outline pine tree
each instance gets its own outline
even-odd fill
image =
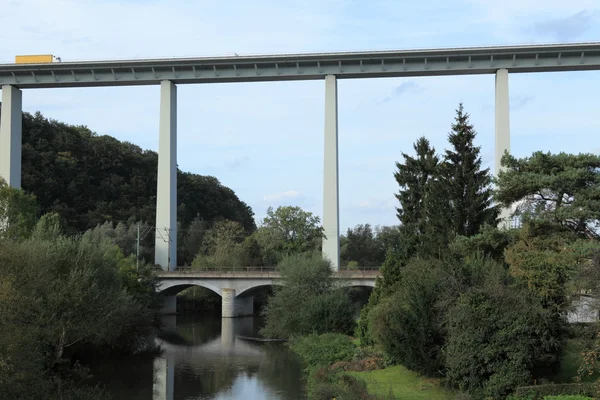
[[[402,153],[404,164],[396,162],[397,171],[393,174],[400,188],[399,193],[395,195],[401,205],[397,209],[397,216],[401,224],[400,229],[402,240],[402,247],[407,258],[415,254],[422,245],[424,240],[424,236],[428,230],[427,205],[427,200],[430,184],[437,175],[438,171],[439,157],[435,154],[435,150],[424,136],[417,140],[413,146],[416,153],[415,157]]]
[[[492,205],[492,198],[491,177],[489,168],[481,170],[480,147],[474,146],[473,142],[476,136],[476,131],[469,121],[469,114],[464,112],[463,104],[460,103],[451,131],[447,137],[452,146],[452,150],[446,150],[444,160],[441,164],[441,182],[443,182],[444,196],[449,200],[450,210],[450,231],[456,235],[471,236],[477,234],[485,223],[497,225],[498,208]]]

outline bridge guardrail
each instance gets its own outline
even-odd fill
[[[278,272],[277,267],[269,266],[254,266],[232,267],[219,267],[199,268],[195,268],[191,266],[177,266],[175,269],[168,271],[163,270],[160,266],[155,266],[155,271],[158,273],[162,272],[177,273],[194,273],[213,272],[221,274],[231,273],[266,272]],[[379,269],[374,267],[355,267],[351,269],[346,269],[342,267],[337,273],[341,275],[349,274],[359,274],[363,275],[367,274],[371,275],[379,273]]]

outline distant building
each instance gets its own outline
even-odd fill
[[[572,304],[571,302],[572,309],[567,314],[567,319],[569,323],[589,323],[598,322],[600,319],[600,299],[595,296],[587,294],[577,294],[572,297]]]

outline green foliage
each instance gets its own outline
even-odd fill
[[[583,396],[583,399],[587,399],[587,396],[593,397],[593,389],[591,385],[575,383],[569,384],[547,384],[531,386],[524,386],[516,388],[513,394],[508,397],[508,400],[544,400],[549,396]]]
[[[275,247],[280,254],[297,254],[316,250],[321,243],[321,241],[325,235],[323,229],[320,225],[320,218],[309,212],[303,210],[299,207],[289,206],[281,206],[274,210],[270,206],[267,210],[267,215],[262,222],[262,226],[272,232],[272,236],[276,238],[277,242]]]
[[[511,274],[527,283],[528,287],[542,299],[544,306],[558,313],[564,311],[568,305],[567,300],[567,285],[577,269],[578,265],[582,264],[588,258],[590,247],[582,246],[579,240],[571,234],[555,224],[541,223],[532,221],[525,224],[518,237],[517,241],[506,249],[506,259]]]
[[[339,361],[349,361],[353,358],[355,347],[350,338],[346,335],[335,333],[326,333],[324,334],[311,334],[304,336],[295,337],[290,343],[290,348],[300,356],[309,369],[319,366],[328,366]]]
[[[219,267],[220,268],[231,268],[243,266],[244,256],[244,249],[243,244],[245,237],[245,233],[243,227],[238,223],[234,221],[223,220],[215,223],[213,226],[205,235],[201,245],[201,249],[192,262],[192,267],[202,269]]]
[[[117,224],[121,222],[128,225],[133,221],[155,221],[158,154],[153,151],[144,150],[133,144],[119,141],[109,136],[99,135],[82,126],[74,126],[47,119],[39,113],[34,114],[23,113],[22,185],[25,192],[35,194],[42,214],[56,212],[61,218],[61,222],[67,234],[83,232],[107,221]],[[180,231],[184,236],[191,223],[200,215],[209,225],[221,218],[239,222],[249,234],[255,229],[253,213],[249,206],[240,200],[232,190],[222,185],[216,178],[177,171],[177,202]],[[190,262],[197,251],[191,253],[185,250],[186,241],[181,240],[180,265]],[[153,259],[153,235],[148,235],[146,244],[152,250],[143,256],[149,261]]]
[[[481,169],[480,147],[473,145],[476,135],[474,128],[469,121],[469,114],[464,112],[462,102],[456,112],[455,121],[452,125],[452,131],[448,136],[449,143],[453,146],[451,150],[447,150],[441,168],[441,175],[442,191],[437,194],[448,201],[449,209],[445,211],[441,206],[435,210],[442,217],[441,213],[449,211],[451,231],[454,235],[471,236],[479,233],[482,226],[486,224],[496,225],[497,221],[498,210],[492,204],[491,176],[488,169]]]
[[[560,354],[561,343],[547,333],[552,331],[552,315],[542,307],[537,297],[533,296],[524,288],[517,286],[508,286],[497,277],[490,276],[483,287],[474,287],[462,295],[447,315],[448,337],[444,351],[446,362],[446,378],[450,384],[470,393],[476,398],[502,398],[517,387],[528,383],[531,377],[531,371],[542,354],[547,356]]]
[[[591,397],[579,395],[552,395],[550,396],[546,396],[545,395],[544,400],[593,400]]]
[[[519,159],[507,154],[502,157],[502,164],[507,170],[499,173],[497,178],[498,190],[495,198],[506,206],[520,201],[517,211],[525,220],[534,219],[559,223],[576,232],[592,237],[598,238],[596,231],[600,218],[600,156],[592,154],[580,154],[576,155],[563,153],[555,154],[534,152],[531,157]]]
[[[303,255],[294,255],[286,256],[279,265],[284,286],[274,288],[274,295],[268,298],[267,304],[261,312],[265,319],[265,326],[261,332],[264,336],[276,338],[288,338],[294,335],[331,332],[350,333],[354,325],[353,314],[353,308],[346,290],[337,287],[332,278],[332,273],[329,262],[322,259],[321,253],[311,253]]]
[[[354,400],[375,400],[376,397],[368,393],[366,382],[359,378],[349,374],[331,372],[328,367],[314,368],[309,375],[308,382],[308,396],[310,400],[329,400],[333,399]]]
[[[36,398],[43,392],[45,397],[70,398],[77,390],[69,390],[72,371],[65,359],[75,348],[92,345],[114,347],[130,351],[148,334],[153,314],[147,306],[151,285],[142,289],[144,278],[129,277],[132,261],[126,258],[109,239],[98,240],[90,233],[81,237],[71,238],[58,234],[57,215],[50,215],[40,220],[30,238],[19,242],[0,240],[0,274],[3,278],[0,293],[0,398]]]
[[[23,239],[29,237],[36,222],[36,213],[38,208],[37,204],[36,197],[21,190],[13,188],[7,185],[6,181],[0,177],[0,238],[16,240]]]
[[[440,266],[439,261],[414,259],[403,269],[401,279],[398,283],[395,290],[390,296],[380,299],[378,304],[368,313],[369,330],[376,343],[380,344],[393,362],[402,364],[409,368],[425,374],[437,375],[443,367],[443,361],[440,351],[444,341],[440,310],[437,306],[442,292],[444,274]]]
[[[465,258],[489,258],[497,262],[504,263],[504,254],[507,247],[515,242],[519,234],[518,230],[511,230],[499,229],[490,225],[484,225],[479,234],[468,237],[466,236],[458,236],[450,245],[450,249],[455,253]]]
[[[431,187],[430,183],[436,178],[438,171],[439,157],[435,154],[435,150],[426,138],[421,136],[413,146],[416,153],[416,158],[401,152],[405,163],[396,162],[397,171],[393,174],[400,188],[399,193],[395,195],[401,205],[397,209],[397,216],[401,223],[400,230],[402,240],[408,249],[408,255],[412,256],[423,243],[423,239],[428,230],[428,225],[430,221],[427,217],[427,205]]]
[[[350,264],[362,267],[381,267],[385,259],[386,251],[387,246],[391,246],[393,241],[392,236],[398,232],[398,227],[377,227],[374,229],[368,224],[363,225],[361,224],[353,228],[348,229],[346,235],[341,235],[340,240],[341,253],[340,256],[342,265],[350,266]]]

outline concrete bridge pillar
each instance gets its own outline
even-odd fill
[[[494,173],[496,177],[503,168],[501,165],[501,159],[505,151],[510,152],[510,125],[509,102],[509,78],[507,69],[500,69],[496,71],[495,84],[495,164]],[[501,208],[499,227],[504,228],[509,228],[511,220],[511,212],[510,208]]]
[[[225,288],[221,289],[222,305],[222,318],[232,318],[244,316],[249,316],[253,315],[253,296],[236,297],[236,289]]]
[[[327,75],[325,78],[325,116],[324,139],[324,168],[323,191],[323,223],[324,233],[326,237],[323,241],[322,248],[322,252],[324,257],[330,260],[332,269],[335,271],[339,270],[340,258],[340,253],[339,238],[340,234],[339,221],[339,194],[338,163],[338,118],[337,95],[337,80],[335,75]]]
[[[177,253],[177,86],[170,81],[161,81],[161,88],[159,131],[158,169],[157,180],[157,196],[155,234],[155,263],[159,265],[165,270],[173,270],[177,263],[176,257]]]
[[[2,88],[2,97],[0,121],[0,175],[7,183],[10,187],[17,188],[21,188],[21,167],[22,145],[22,93],[20,89],[10,85],[4,85]]]

